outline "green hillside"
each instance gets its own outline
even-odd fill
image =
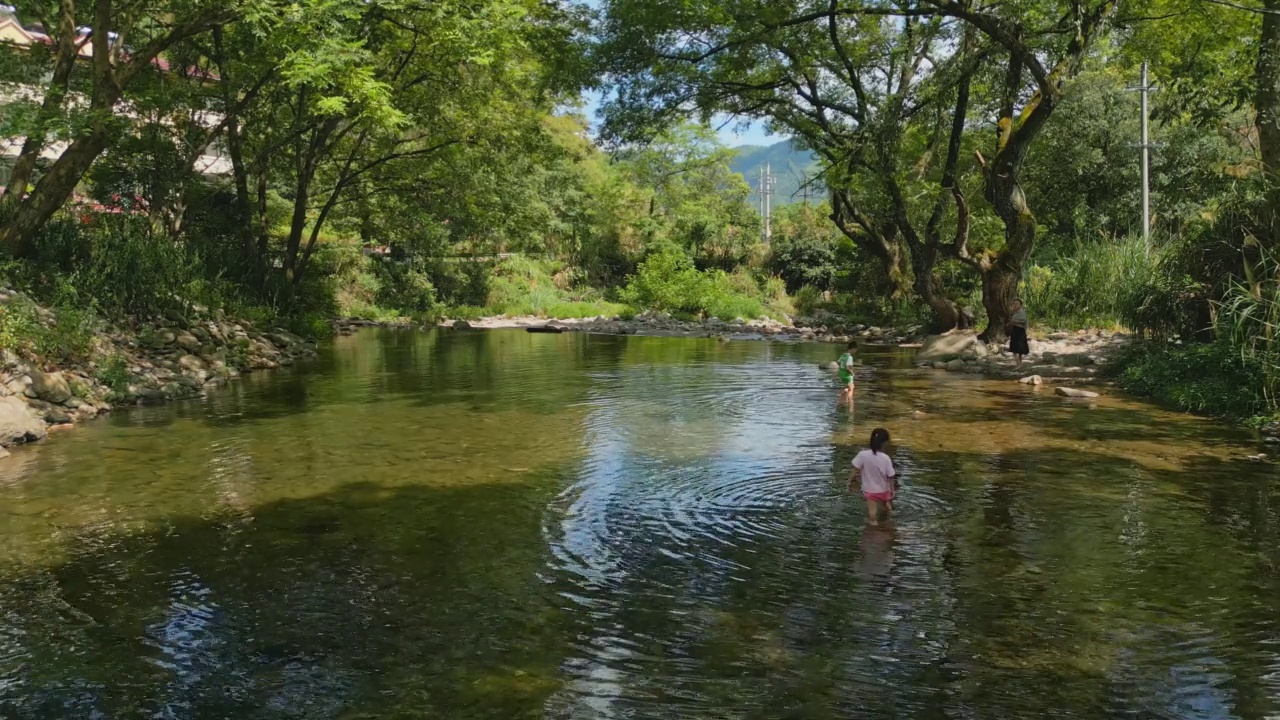
[[[731,165],[733,170],[744,175],[754,190],[757,186],[759,172],[768,163],[775,178],[774,207],[802,201],[800,186],[805,179],[811,179],[818,174],[817,158],[810,152],[795,149],[789,139],[767,146],[744,145],[733,149],[738,153]],[[810,185],[809,198],[815,200],[825,196],[824,188]],[[753,202],[757,201],[753,192]]]

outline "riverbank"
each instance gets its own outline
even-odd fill
[[[844,321],[836,317],[817,319],[797,319],[789,324],[771,319],[723,321],[717,318],[701,320],[683,320],[664,313],[644,313],[633,317],[566,319],[562,320],[522,316],[511,317],[503,316],[469,320],[441,320],[440,325],[457,329],[485,329],[520,328],[561,332],[581,332],[601,334],[667,337],[716,338],[727,340],[764,340],[786,342],[820,342],[845,344],[851,340],[870,345],[910,344],[922,340],[921,326],[915,325],[902,328],[886,328]]]
[[[1052,332],[1030,340],[1030,354],[1024,357],[1021,367],[1006,347],[992,347],[980,341],[975,335],[959,333],[930,337],[923,343],[916,356],[916,366],[942,371],[974,374],[1023,381],[1027,384],[1076,384],[1088,382],[1110,385],[1111,381],[1105,377],[1105,367],[1119,357],[1132,342],[1132,337],[1126,333],[1084,330],[1075,332]]]
[[[940,370],[1015,379],[1039,375],[1043,381],[1076,383],[1101,379],[1102,368],[1114,359],[1133,340],[1128,334],[1109,331],[1052,332],[1031,339],[1031,351],[1020,370],[1007,348],[988,346],[971,333],[924,336],[919,325],[902,328],[884,328],[843,321],[835,316],[819,321],[800,319],[790,325],[771,320],[725,322],[717,319],[686,321],[659,314],[648,314],[629,318],[551,319],[532,317],[492,317],[469,321],[442,320],[438,325],[461,330],[518,329],[552,332],[581,332],[605,334],[789,342],[815,342],[842,345],[851,340],[867,345],[887,345],[917,350],[917,366]],[[341,325],[349,334],[359,325]]]
[[[51,429],[88,420],[119,406],[158,402],[191,397],[252,371],[282,367],[315,355],[315,345],[280,328],[258,329],[251,322],[193,310],[189,313],[169,312],[162,318],[145,321],[134,319],[118,323],[97,323],[80,331],[74,358],[53,359],[31,347],[23,351],[10,347],[0,348],[0,448],[43,439]],[[0,307],[6,320],[22,317],[27,335],[55,334],[61,320],[54,311],[41,307],[19,292],[0,287]]]

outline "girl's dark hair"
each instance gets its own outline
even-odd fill
[[[877,428],[872,431],[869,444],[873,454],[882,451],[884,447],[890,440],[889,432],[883,428]]]
[[[856,349],[857,347],[857,342],[852,340],[850,340],[847,345],[847,349]]]

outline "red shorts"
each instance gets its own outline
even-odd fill
[[[890,492],[876,493],[870,493],[864,492],[863,494],[865,499],[883,502],[891,502],[894,498],[894,494],[891,490]]]

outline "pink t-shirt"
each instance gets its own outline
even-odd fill
[[[889,455],[883,452],[874,452],[869,449],[864,449],[853,459],[852,466],[861,472],[861,487],[863,493],[877,494],[894,492],[892,479],[897,475]]]

